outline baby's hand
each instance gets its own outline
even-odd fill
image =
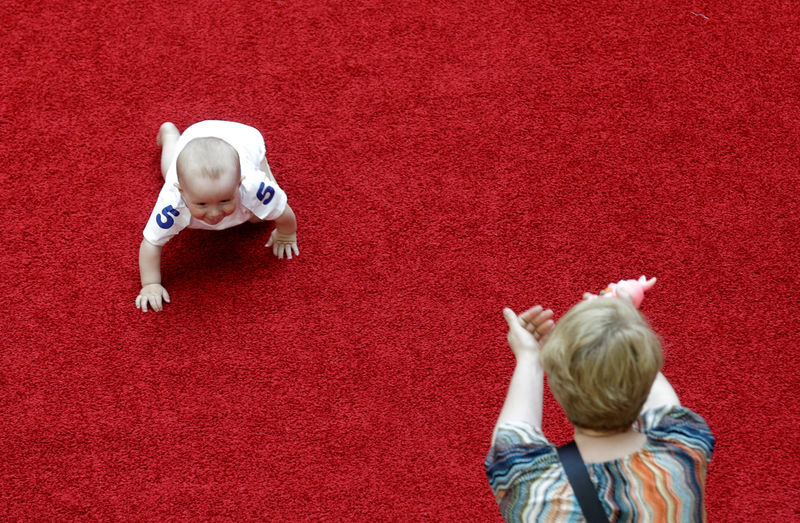
[[[286,255],[287,259],[292,259],[292,254],[298,257],[299,253],[297,242],[296,233],[289,234],[281,233],[277,228],[272,231],[270,238],[265,246],[267,247],[271,247],[274,255],[281,259]]]
[[[164,287],[159,283],[144,285],[136,299],[136,307],[140,309],[144,312],[147,312],[148,308],[148,302],[153,311],[160,311],[163,309],[162,300],[169,304],[170,300],[169,295]]]

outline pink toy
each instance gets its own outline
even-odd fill
[[[648,280],[644,275],[637,280],[630,279],[626,280],[621,280],[615,283],[610,283],[606,289],[600,291],[599,295],[588,293],[583,294],[585,299],[591,299],[603,297],[617,297],[619,292],[622,291],[630,296],[634,305],[638,310],[643,300],[645,291],[652,288],[656,281],[655,277]]]

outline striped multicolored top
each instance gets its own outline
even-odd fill
[[[586,464],[610,522],[706,522],[704,499],[706,469],[712,455],[715,441],[706,422],[698,415],[684,407],[666,406],[644,412],[633,428],[647,435],[645,446],[636,453],[614,461]],[[485,462],[486,471],[502,515],[509,522],[581,522],[585,520],[554,447],[539,430],[526,423],[508,423],[500,427]]]

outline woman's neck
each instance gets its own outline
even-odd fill
[[[646,441],[646,436],[640,432],[634,431],[632,427],[621,431],[600,431],[575,427],[574,439],[585,463],[596,463],[617,460],[639,451],[644,445]]]
[[[621,429],[610,431],[604,431],[582,428],[574,426],[574,431],[576,436],[580,434],[581,436],[604,438],[615,436],[629,432],[633,431],[632,427],[625,429]]]

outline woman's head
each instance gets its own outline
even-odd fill
[[[575,306],[559,321],[542,348],[540,358],[548,379],[550,390],[564,409],[570,422],[577,427],[601,431],[626,430],[636,420],[647,397],[653,382],[662,366],[663,359],[660,341],[643,316],[624,297],[583,301]]]

